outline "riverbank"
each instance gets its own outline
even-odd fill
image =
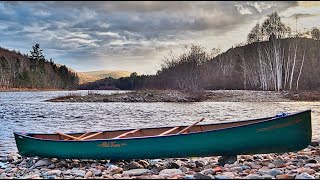
[[[320,101],[320,91],[301,91],[297,92],[289,91],[262,91],[240,90],[225,90],[205,91],[190,93],[192,92],[187,92],[172,90],[143,90],[139,91],[136,91],[124,93],[120,93],[108,95],[103,95],[89,92],[88,95],[82,96],[76,93],[65,96],[61,96],[47,101],[54,102],[201,102],[205,101],[220,102],[281,102],[304,101]]]
[[[64,89],[47,89],[31,88],[0,88],[0,92],[26,92],[30,91],[28,92],[33,91],[67,91]]]
[[[234,179],[311,179],[320,178],[320,150],[319,141],[314,141],[306,148],[300,151],[276,154],[239,155],[236,157],[222,158],[218,156],[198,158],[159,159],[111,162],[108,160],[97,160],[59,159],[54,158],[50,159],[34,157],[26,158],[14,153],[0,159],[0,179],[14,179],[18,178],[29,179],[71,179],[75,178],[118,179],[126,178],[139,179]]]

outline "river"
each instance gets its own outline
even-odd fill
[[[85,103],[45,102],[45,100],[64,95],[73,93],[85,95],[89,91],[43,91],[39,92],[0,92],[0,156],[4,156],[8,153],[17,151],[13,135],[13,132],[28,132],[51,133],[55,131],[66,132],[78,132],[133,128],[166,126],[185,125],[189,125],[203,117],[206,119],[200,124],[206,124],[215,122],[232,121],[239,121],[249,119],[275,115],[284,112],[290,113],[310,109],[312,110],[312,117],[313,139],[319,139],[320,136],[319,129],[320,102],[207,102],[185,103]],[[126,91],[93,91],[96,93],[102,93],[106,94],[117,93],[121,93]]]

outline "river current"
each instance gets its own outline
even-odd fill
[[[85,103],[45,102],[45,100],[60,96],[74,93],[84,95],[88,94],[88,91],[43,91],[39,92],[0,92],[0,157],[8,153],[17,151],[13,135],[13,132],[28,132],[51,133],[55,131],[66,132],[78,132],[122,129],[150,127],[189,125],[205,116],[205,120],[201,124],[207,124],[215,122],[238,121],[275,115],[284,112],[290,113],[310,109],[312,110],[312,117],[313,139],[320,139],[319,127],[320,102],[207,102],[185,103],[135,103]],[[114,93],[121,93],[126,91],[93,91],[97,93],[109,94]]]

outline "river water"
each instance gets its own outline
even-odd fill
[[[0,92],[0,157],[8,153],[17,151],[13,135],[13,132],[28,132],[51,133],[55,131],[66,132],[80,132],[119,129],[166,126],[185,125],[189,125],[203,117],[206,119],[201,124],[207,124],[215,122],[232,121],[239,121],[249,119],[275,115],[284,112],[290,113],[310,109],[312,110],[313,139],[320,139],[319,127],[320,102],[207,102],[185,103],[87,103],[45,102],[45,100],[60,96],[74,93],[84,95],[88,94],[88,91],[45,91],[41,92]],[[126,91],[93,91],[97,93],[109,94],[114,93],[121,93]]]

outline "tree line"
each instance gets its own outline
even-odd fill
[[[54,63],[52,59],[47,60],[43,54],[39,44],[32,47],[32,51],[30,51],[31,55],[22,54],[18,51],[5,49],[0,47],[0,89],[20,88],[51,89],[77,89],[79,80],[76,74],[70,71],[65,65],[59,66]]]
[[[259,23],[249,32],[246,45],[234,47],[223,53],[218,49],[214,48],[210,51],[206,51],[204,47],[195,45],[185,46],[186,50],[181,55],[177,56],[170,53],[165,58],[161,69],[154,75],[146,75],[138,76],[134,73],[129,77],[117,79],[108,78],[80,86],[83,89],[103,89],[104,86],[111,87],[115,89],[176,89],[190,91],[196,91],[206,89],[239,89],[262,90],[310,90],[319,89],[320,85],[320,71],[318,71],[320,64],[319,58],[320,56],[320,34],[319,29],[315,28],[310,32],[312,39],[302,37],[298,34],[294,34],[291,29],[282,22],[276,11],[268,16],[266,20],[260,24]]]

